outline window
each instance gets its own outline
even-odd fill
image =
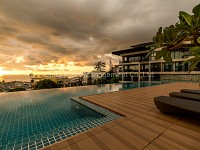
[[[180,51],[175,51],[171,52],[171,55],[172,59],[178,59],[182,58],[183,54],[183,52],[179,50]]]
[[[127,57],[124,57],[124,62],[126,62],[127,61]]]
[[[160,72],[161,70],[161,63],[156,63],[154,64],[155,63],[151,64],[151,71],[154,72]]]
[[[173,64],[171,63],[165,63],[164,66],[164,71],[170,72],[173,71]]]
[[[182,67],[181,62],[176,62],[175,65],[175,71],[182,71]]]
[[[132,62],[140,62],[141,61],[140,56],[131,56],[133,57],[129,57],[129,60]]]
[[[153,61],[155,60],[156,53],[152,53],[150,56],[150,60]]]
[[[174,56],[174,59],[180,59],[180,51],[175,51],[174,54],[175,52]]]
[[[130,66],[130,69],[136,72],[138,72],[138,65],[132,65],[134,66]]]
[[[146,72],[150,71],[149,70],[149,65],[148,65],[144,64],[146,65],[141,65],[141,71]]]
[[[188,63],[187,63],[183,65],[182,68],[183,71],[188,71]]]

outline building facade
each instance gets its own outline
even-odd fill
[[[198,81],[200,78],[200,65],[199,63],[193,72],[192,72],[188,75],[189,64],[187,63],[183,65],[182,63],[186,60],[190,59],[190,52],[186,44],[180,49],[171,53],[172,58],[172,62],[170,63],[165,62],[162,58],[159,60],[155,60],[156,52],[152,53],[147,59],[146,56],[149,51],[148,45],[153,44],[151,43],[142,43],[144,44],[140,44],[132,46],[128,49],[112,52],[112,54],[117,55],[122,57],[122,61],[120,62],[121,68],[119,72],[120,77],[121,81],[135,81],[156,80],[187,80]]]

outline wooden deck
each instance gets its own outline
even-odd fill
[[[176,149],[189,150],[200,150],[200,120],[197,118],[189,118],[177,116],[167,115],[162,113],[158,110],[154,104],[153,98],[157,96],[166,95],[170,92],[177,91],[184,88],[200,89],[199,84],[185,83],[172,83],[170,84],[165,84],[157,86],[148,87],[116,92],[94,95],[88,96],[84,96],[83,99],[87,100],[119,113],[125,116],[121,118],[85,132],[60,142],[44,148],[46,150],[56,150],[60,149],[65,150],[132,150],[136,149],[151,150],[149,149],[158,150],[172,150]]]

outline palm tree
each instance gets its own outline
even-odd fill
[[[96,71],[100,71],[101,72],[105,71],[105,67],[106,67],[104,62],[99,61],[99,63],[98,61],[95,65],[94,63],[94,68]]]
[[[171,56],[171,52],[180,49],[183,45],[185,41],[191,41],[190,48],[192,58],[184,62],[185,63],[191,62],[190,66],[189,67],[189,72],[193,71],[195,67],[200,61],[200,4],[193,8],[193,14],[191,15],[186,12],[182,11],[179,12],[179,22],[174,25],[172,25],[163,29],[160,27],[153,39],[154,44],[150,45],[151,49],[147,57],[153,52],[158,49],[162,49],[160,51],[156,53],[156,55],[155,59],[157,60],[163,57],[163,59],[167,62],[171,62],[172,60]]]

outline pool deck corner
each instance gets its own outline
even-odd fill
[[[158,110],[154,104],[154,97],[159,96],[167,96],[171,92],[179,91],[184,88],[200,90],[200,86],[198,84],[190,83],[183,83],[173,83],[147,87],[115,92],[100,94],[86,96],[80,97],[85,100],[86,100],[123,115],[121,118],[115,120],[76,135],[67,139],[44,148],[42,150],[113,150],[117,149],[130,150],[138,149],[149,150],[151,149],[156,150],[163,149],[161,150],[171,149],[169,150],[181,149],[198,150],[200,146],[200,118],[195,118],[171,115],[167,115],[162,113]]]

